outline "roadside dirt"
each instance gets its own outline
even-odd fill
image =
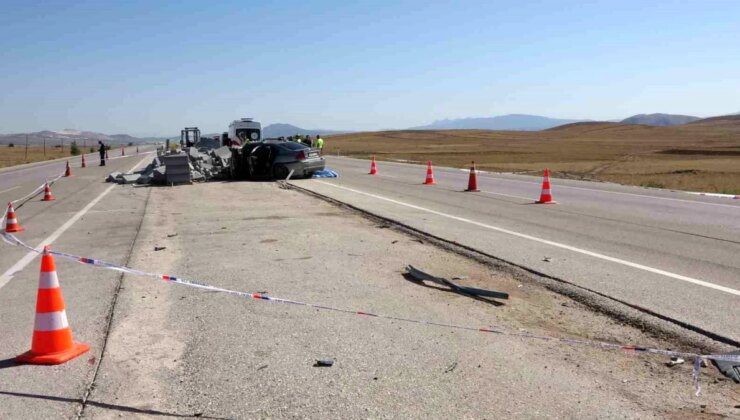
[[[644,417],[709,418],[738,416],[738,387],[709,367],[702,369],[703,396],[694,397],[689,363],[667,368],[667,359],[514,337],[457,330],[251,300],[170,285],[147,278],[127,278],[100,378],[93,396],[101,401],[161,412],[233,418],[274,417],[346,418],[369,417]],[[582,338],[671,349],[676,345],[649,336],[545,288],[419,240],[312,197],[268,183],[211,183],[154,190],[133,260],[136,268],[191,278],[219,286],[347,309],[476,327],[490,327],[559,337]],[[464,285],[508,292],[510,300],[490,303],[404,279],[403,267],[408,264]],[[332,368],[313,368],[314,359],[329,356],[337,361]],[[154,245],[168,247],[153,253]]]

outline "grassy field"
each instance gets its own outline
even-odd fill
[[[332,136],[327,139],[325,151],[329,154],[338,154],[366,158],[375,155],[378,160],[404,160],[422,162],[431,160],[438,165],[467,168],[474,159],[478,168],[483,170],[538,174],[547,166],[555,177],[610,181],[627,184],[684,190],[740,194],[740,116],[673,127],[657,127],[608,123],[578,123],[538,132],[467,130],[420,131],[395,131],[356,133]]]
[[[65,148],[63,152],[60,148],[47,147],[44,154],[43,147],[35,146],[29,146],[27,156],[26,155],[25,147],[21,146],[9,147],[6,145],[0,145],[0,167],[4,167],[17,165],[27,163],[56,159],[64,157],[71,157],[69,146]],[[89,153],[89,149],[85,151]]]

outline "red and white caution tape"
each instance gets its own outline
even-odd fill
[[[148,277],[193,288],[229,294],[241,297],[263,301],[303,306],[320,310],[329,311],[423,325],[434,326],[452,329],[488,333],[545,341],[557,342],[577,346],[585,346],[607,350],[620,350],[633,354],[642,353],[689,359],[693,360],[692,377],[696,395],[700,395],[700,372],[702,361],[710,360],[736,362],[740,363],[740,355],[716,354],[704,354],[689,352],[682,352],[632,345],[628,345],[592,340],[564,338],[533,334],[522,330],[518,331],[510,331],[497,327],[479,327],[446,323],[420,319],[400,317],[342,308],[270,296],[264,293],[259,293],[239,291],[213,286],[199,281],[189,280],[177,276],[148,272],[111,263],[102,260],[50,250],[51,254],[64,259],[84,264],[134,275]],[[2,232],[2,238],[8,244],[25,248],[31,251],[39,253],[43,252],[24,243],[13,234]]]

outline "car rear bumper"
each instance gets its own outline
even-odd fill
[[[304,177],[317,171],[324,170],[325,166],[325,161],[322,157],[318,159],[313,159],[304,161],[296,162],[285,164],[289,171],[294,170],[293,177]]]

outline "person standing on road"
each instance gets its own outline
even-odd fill
[[[98,149],[100,156],[100,166],[104,166],[106,165],[105,158],[106,152],[106,148],[102,141],[99,140],[99,151]]]
[[[318,150],[319,148],[319,154],[322,155],[323,155],[324,140],[323,139],[319,134],[316,139],[315,146]]]

